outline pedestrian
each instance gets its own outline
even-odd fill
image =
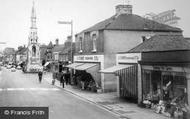
[[[53,77],[52,81],[52,85],[54,85],[56,80],[56,72],[54,71],[52,75],[52,79]]]
[[[60,83],[61,83],[63,88],[64,88],[64,84],[65,80],[64,82],[65,78],[64,77],[63,72],[61,72]]]
[[[41,84],[43,72],[41,70],[38,72],[39,81]]]
[[[65,75],[65,79],[66,85],[68,85],[70,77],[70,74],[68,70],[67,70]]]

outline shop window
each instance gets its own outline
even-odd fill
[[[96,52],[97,51],[96,46],[97,35],[95,34],[93,34],[92,37],[92,49],[93,47],[92,52]]]
[[[153,108],[155,108],[157,113],[164,111],[169,114],[172,115],[171,110],[175,111],[176,108],[182,109],[184,104],[187,104],[187,83],[186,74],[184,73],[169,72],[161,71],[155,71],[143,70],[143,104],[144,104],[149,107],[153,106]],[[159,107],[164,107],[162,108],[166,110],[163,110]]]
[[[146,71],[142,74],[144,74],[143,87],[143,97],[145,98],[146,95],[150,92],[151,86],[151,72],[150,71]]]
[[[150,36],[142,36],[142,41],[144,42],[150,39],[152,37]]]

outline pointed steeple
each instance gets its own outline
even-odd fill
[[[36,15],[35,6],[35,2],[33,1],[32,11],[31,16],[31,28],[36,28]]]
[[[35,7],[35,2],[33,0],[33,4],[32,11],[31,18],[36,18],[36,14]]]
[[[33,0],[32,12],[31,15],[31,24],[29,38],[29,44],[32,43],[37,43],[38,41],[37,42],[38,38],[37,33],[36,18],[37,19],[36,17],[35,4]]]

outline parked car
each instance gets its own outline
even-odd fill
[[[12,67],[12,65],[7,65],[7,69],[11,69]]]
[[[22,67],[18,65],[16,68],[17,69],[22,69]]]

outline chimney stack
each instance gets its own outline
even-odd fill
[[[59,39],[56,39],[55,43],[56,41],[56,45],[59,45]]]
[[[115,7],[117,16],[119,16],[121,14],[132,14],[132,5],[128,5],[130,4],[126,5],[118,5]]]

